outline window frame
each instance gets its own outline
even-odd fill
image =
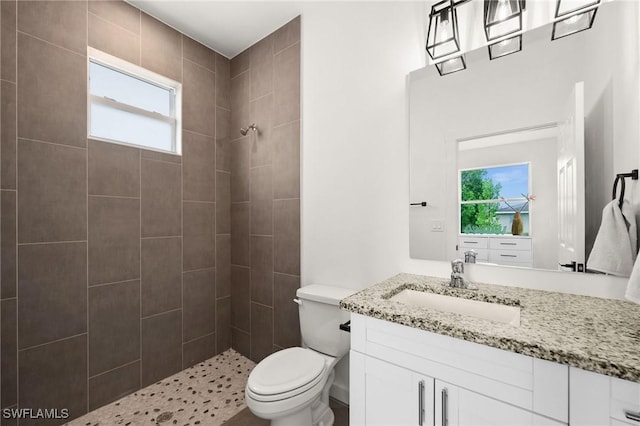
[[[461,208],[463,205],[484,204],[501,204],[503,199],[471,200],[462,201],[462,173],[466,171],[480,170],[507,167],[527,165],[527,187],[528,185],[527,194],[532,195],[532,162],[528,161],[521,162],[484,166],[471,167],[462,169],[458,169],[457,177],[458,181],[457,198],[457,214],[458,218],[457,223],[459,236],[470,235],[478,235],[476,234],[466,234],[462,232],[462,225]],[[532,203],[529,202],[528,208],[529,226],[527,236],[532,236]],[[528,201],[523,197],[518,197],[514,198],[504,198],[508,202],[517,202]],[[508,234],[495,234],[498,235],[509,235]]]
[[[88,46],[87,57],[87,138],[89,139],[159,152],[172,155],[182,156],[182,84],[179,82],[94,48]],[[172,149],[168,150],[140,144],[97,136],[91,134],[91,118],[92,102],[107,106],[115,109],[169,123],[172,128]],[[91,94],[91,62],[99,65],[171,92],[170,101],[170,116],[155,112],[117,101],[110,98]]]

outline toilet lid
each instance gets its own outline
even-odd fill
[[[248,382],[248,386],[253,393],[264,395],[274,395],[284,393],[305,386],[322,374],[325,368],[325,359],[320,355],[311,350],[298,347],[293,347],[279,351],[269,356],[260,362],[253,370],[250,375]]]

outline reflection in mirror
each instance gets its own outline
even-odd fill
[[[584,264],[590,253],[601,219],[602,209],[610,200],[615,175],[637,168],[640,160],[638,115],[639,117],[638,20],[640,6],[635,2],[616,1],[602,4],[592,29],[551,42],[551,25],[529,31],[523,35],[523,49],[519,53],[490,61],[484,48],[468,53],[468,70],[441,78],[432,66],[410,74],[410,128],[411,202],[427,202],[427,207],[415,206],[410,209],[410,255],[415,258],[446,260],[464,256],[464,252],[471,249],[477,252],[477,262],[499,265],[564,270],[561,265]],[[638,202],[639,189],[635,182],[627,187],[628,198]]]

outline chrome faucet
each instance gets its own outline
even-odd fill
[[[463,276],[464,270],[464,261],[460,259],[456,259],[451,261],[452,272],[451,275],[451,279],[447,286],[457,288],[461,288],[465,289],[476,290],[477,288],[476,286],[470,283],[466,282]]]

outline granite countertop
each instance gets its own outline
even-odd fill
[[[339,306],[348,311],[509,351],[573,366],[595,372],[640,383],[640,306],[631,302],[545,291],[485,284],[473,282],[480,288],[476,291],[441,286],[448,279],[407,274],[400,274],[342,300]],[[472,317],[403,304],[388,299],[404,289],[425,290],[435,293],[521,307],[520,327]]]

